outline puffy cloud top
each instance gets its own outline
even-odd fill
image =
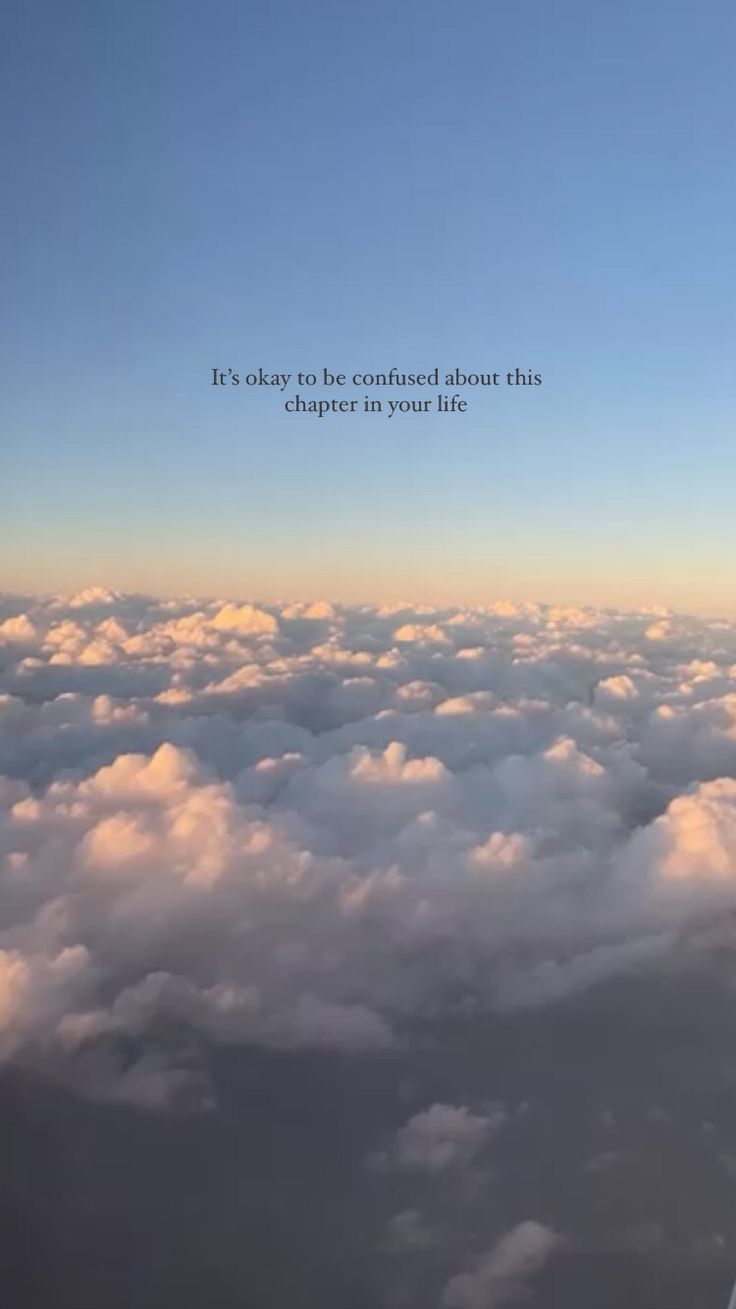
[[[212,627],[219,631],[236,633],[242,635],[272,634],[278,630],[278,624],[275,618],[269,613],[250,604],[239,605],[227,604],[220,608],[211,620]]]

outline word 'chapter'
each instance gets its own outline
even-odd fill
[[[329,415],[356,413],[379,414],[391,418],[398,414],[446,413],[459,414],[467,412],[469,403],[462,393],[468,388],[540,387],[543,380],[541,373],[518,367],[505,371],[465,371],[459,367],[446,371],[436,368],[423,372],[403,372],[393,367],[386,372],[357,371],[349,375],[324,368],[318,371],[272,371],[263,367],[251,371],[211,368],[209,385],[221,387],[265,388],[289,396],[281,401],[282,409],[290,414],[303,414],[323,418]],[[375,392],[391,388],[401,391],[424,387],[441,388],[432,396],[391,397]],[[341,388],[362,390],[362,396],[324,394]],[[316,396],[312,388],[320,388]]]

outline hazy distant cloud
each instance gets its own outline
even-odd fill
[[[399,1130],[389,1151],[377,1157],[377,1161],[384,1167],[431,1173],[437,1173],[468,1165],[481,1150],[486,1143],[506,1122],[508,1116],[503,1106],[495,1105],[487,1113],[473,1113],[467,1106],[436,1103],[416,1114]]]
[[[562,1244],[562,1238],[554,1231],[534,1221],[524,1221],[505,1234],[486,1254],[479,1257],[471,1269],[457,1274],[448,1281],[442,1299],[443,1309],[493,1309],[523,1299],[526,1286]]]
[[[390,1252],[401,1254],[409,1252],[421,1252],[430,1248],[437,1238],[436,1234],[416,1209],[405,1209],[395,1214],[388,1222],[384,1238],[385,1248]]]

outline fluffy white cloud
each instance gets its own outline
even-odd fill
[[[736,886],[736,779],[722,778],[699,785],[695,791],[675,798],[664,813],[631,841],[625,856],[631,859],[639,858],[666,880],[674,879],[690,885],[696,892],[700,883],[717,882]]]
[[[33,642],[37,635],[34,625],[25,614],[8,618],[0,624],[0,642]]]
[[[277,620],[269,613],[261,609],[248,604],[237,606],[233,604],[226,604],[217,612],[211,620],[212,627],[218,631],[231,632],[243,635],[254,635],[275,633],[278,628]]]

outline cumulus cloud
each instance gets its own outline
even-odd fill
[[[492,1309],[514,1302],[520,1298],[529,1282],[540,1270],[562,1243],[557,1233],[537,1222],[529,1220],[521,1223],[508,1232],[485,1254],[480,1257],[471,1270],[458,1273],[449,1280],[445,1288],[442,1302],[444,1309]]]
[[[4,642],[31,642],[35,640],[37,633],[32,623],[25,614],[6,618],[0,625],[0,640]]]
[[[255,635],[276,633],[278,625],[273,615],[261,609],[249,604],[238,606],[230,603],[221,607],[211,619],[211,626],[218,631],[231,632],[243,635]]]
[[[632,839],[625,853],[627,859],[640,861],[666,881],[672,879],[683,882],[687,888],[697,888],[698,884],[717,882],[732,886],[736,880],[736,779],[722,778],[699,785],[693,792],[675,798],[661,816]]]
[[[84,1069],[114,1068],[91,1080],[152,1103],[187,1078],[180,1052],[194,1043],[255,1043],[269,1048],[388,1052],[412,1043],[422,1023],[440,1017],[555,1004],[610,979],[679,965],[685,941],[688,959],[708,954],[725,910],[736,906],[736,628],[672,616],[501,604],[484,609],[375,608],[314,604],[264,608],[225,601],[157,601],[93,588],[70,598],[3,601],[0,629],[0,1057]],[[408,1122],[390,1154],[397,1165],[462,1156],[490,1130],[486,1114],[437,1102]],[[133,1036],[140,1047],[141,1076],[109,1063],[117,1043]],[[169,1033],[164,1051],[154,1043],[162,1022]]]
[[[493,1106],[490,1112],[480,1114],[471,1112],[467,1106],[436,1103],[412,1117],[398,1132],[390,1151],[385,1157],[386,1165],[398,1168],[433,1173],[468,1165],[481,1150],[490,1137],[506,1123],[507,1115],[502,1106]]]

